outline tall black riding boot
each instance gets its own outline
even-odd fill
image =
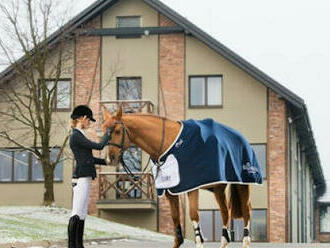
[[[68,226],[68,248],[76,248],[77,246],[76,242],[77,232],[78,224],[79,220],[79,216],[77,215],[75,215],[70,218]]]
[[[84,227],[85,222],[84,220],[80,220],[78,221],[77,236],[77,246],[75,247],[80,248],[84,248],[83,243]]]

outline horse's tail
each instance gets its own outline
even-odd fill
[[[243,191],[245,193],[250,190],[249,187],[251,186],[247,185],[241,185],[231,184],[230,190],[231,188],[230,201],[231,217],[234,218],[242,218],[243,216],[243,202],[244,196],[242,195]],[[240,190],[243,189],[244,187],[244,190]]]

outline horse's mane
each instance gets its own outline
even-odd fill
[[[126,113],[122,115],[127,116],[139,116],[148,117],[160,119],[169,120],[169,119],[163,116],[153,115],[155,114],[143,113]]]

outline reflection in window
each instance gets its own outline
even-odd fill
[[[118,28],[129,27],[140,27],[141,25],[141,17],[139,16],[120,16],[118,17],[117,18],[117,26]]]
[[[142,89],[141,78],[118,78],[118,83],[117,88],[118,86],[118,92],[117,99],[120,100],[141,100],[142,98]],[[133,103],[129,105],[136,110],[140,108],[140,104],[138,103]]]
[[[29,161],[29,152],[25,151],[15,151],[14,154],[14,180],[17,181],[27,181],[28,179]]]
[[[202,231],[207,241],[220,241],[222,234],[222,222],[221,215],[219,210],[200,210],[200,220]],[[250,229],[251,237],[252,241],[267,241],[267,221],[266,210],[262,209],[256,209],[252,211],[252,216],[250,225]],[[244,233],[244,224],[243,220],[238,220],[236,219],[231,221],[231,225],[230,229],[232,237],[236,241],[242,241]]]
[[[201,211],[199,212],[200,216],[200,223],[202,232],[204,236],[205,241],[213,241],[213,211]]]
[[[33,154],[28,151],[24,151],[12,149],[11,150],[0,150],[0,182],[14,182],[37,181],[44,181],[42,166],[38,158]],[[56,167],[54,171],[54,180],[59,181],[63,180],[63,161],[60,160]],[[54,162],[59,152],[59,148],[51,148],[51,161]]]
[[[214,106],[222,106],[222,76],[191,76],[189,80],[189,105],[193,107],[201,107],[205,106],[209,107]]]
[[[262,172],[263,178],[265,179],[267,174],[267,170],[266,149],[266,145],[264,144],[253,144],[251,145],[254,151],[258,161],[260,167]]]
[[[3,182],[12,180],[12,151],[0,150],[0,181],[4,181]]]
[[[320,208],[320,232],[323,233],[330,233],[330,206],[326,205],[321,205]]]
[[[70,81],[58,81],[57,90],[56,109],[70,109],[71,101],[70,90],[71,92],[71,85]]]
[[[266,214],[266,210],[253,210],[252,214],[251,229],[251,236],[252,240],[259,241],[266,241],[267,239],[267,230],[266,221],[267,217]]]

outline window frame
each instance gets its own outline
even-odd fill
[[[57,100],[58,94],[58,89],[57,87],[55,91],[55,96],[54,96],[56,100],[54,101],[54,105],[52,109],[53,111],[58,112],[67,112],[71,111],[72,105],[72,80],[69,78],[60,78],[56,81],[58,81],[57,86],[58,87],[58,83],[64,81],[69,83],[69,108],[58,108],[58,98]],[[57,80],[53,78],[47,78],[46,80],[45,78],[45,82],[53,82]],[[40,88],[38,89],[39,93],[39,97],[41,97]]]
[[[215,237],[216,237],[215,232],[216,231],[215,214],[218,210],[219,212],[221,220],[222,218],[220,209],[199,209],[200,213],[202,211],[211,211],[212,213],[212,224],[211,222],[212,228],[212,240],[205,240],[205,242],[219,242],[219,240],[216,240]],[[256,242],[269,242],[267,234],[268,230],[267,214],[268,210],[267,208],[254,208],[256,209],[251,209],[253,215],[253,211],[265,211],[266,221],[265,220],[266,230],[266,240],[252,240],[252,235],[253,231],[251,228],[251,224],[253,221],[252,215],[251,214],[250,225],[250,233],[251,241]],[[230,226],[230,233],[234,228],[234,219],[231,219]],[[230,234],[230,238],[232,238],[232,234],[231,232]],[[236,242],[238,241],[232,240],[232,242]],[[222,226],[220,229],[222,230]]]
[[[142,81],[142,77],[140,76],[132,76],[128,77],[122,76],[121,77],[117,77],[116,90],[116,99],[120,101],[120,100],[122,101],[126,101],[124,100],[119,99],[119,81],[123,79],[130,80],[140,80],[141,84],[141,99],[138,100],[142,100],[143,97],[142,92],[143,94],[142,89],[143,88]]]
[[[205,109],[203,108],[214,109],[223,108],[223,85],[224,83],[222,74],[210,74],[206,75],[191,75],[189,76],[188,89],[188,94],[189,98],[188,101],[188,105],[190,109]],[[191,88],[192,90],[191,83],[191,79],[193,78],[204,78],[204,82],[205,96],[204,94],[205,99],[205,103],[202,105],[192,105],[191,102]],[[221,89],[221,93],[220,97],[221,103],[220,105],[208,105],[208,78],[217,78],[217,77],[221,78],[221,83],[220,87]]]
[[[267,157],[268,159],[267,155],[268,157],[267,150],[267,143],[250,143],[251,146],[258,145],[264,145],[265,147],[265,164],[266,162],[265,167],[266,171],[265,172],[265,176],[263,176],[263,180],[267,180],[268,176],[268,163],[267,165],[268,160]],[[253,147],[252,148],[253,150]],[[255,153],[255,150],[254,151]]]
[[[318,209],[319,215],[318,213],[319,217],[319,234],[324,235],[329,235],[330,233],[330,231],[322,231],[321,228],[321,208],[324,207],[330,208],[330,203],[319,203]]]
[[[32,177],[32,167],[33,167],[32,163],[33,157],[32,159],[33,154],[30,151],[17,148],[13,147],[2,147],[4,148],[0,148],[0,152],[2,150],[10,151],[12,156],[11,161],[11,180],[9,181],[0,181],[0,184],[24,184],[29,183],[27,184],[36,183],[43,183],[45,182],[44,178],[43,180],[33,180]],[[28,153],[28,164],[28,179],[25,181],[15,181],[15,170],[14,166],[15,166],[14,158],[16,150],[18,152],[27,151]],[[54,176],[54,178],[53,182],[56,183],[63,183],[64,179],[63,180],[64,175],[63,171],[64,165],[64,160],[62,163],[62,179],[60,180],[56,180]],[[60,147],[50,147],[50,149],[60,149]],[[54,171],[55,173],[55,168]]]
[[[126,28],[133,28],[131,29],[137,28],[141,28],[143,26],[142,23],[142,16],[140,15],[126,15],[122,16],[116,16],[115,19],[115,25],[117,29]],[[121,18],[139,18],[139,26],[135,27],[119,27],[118,24],[118,20]],[[116,35],[115,37],[120,39],[125,38],[141,38],[142,36],[143,35],[135,34],[122,34],[120,35]]]

